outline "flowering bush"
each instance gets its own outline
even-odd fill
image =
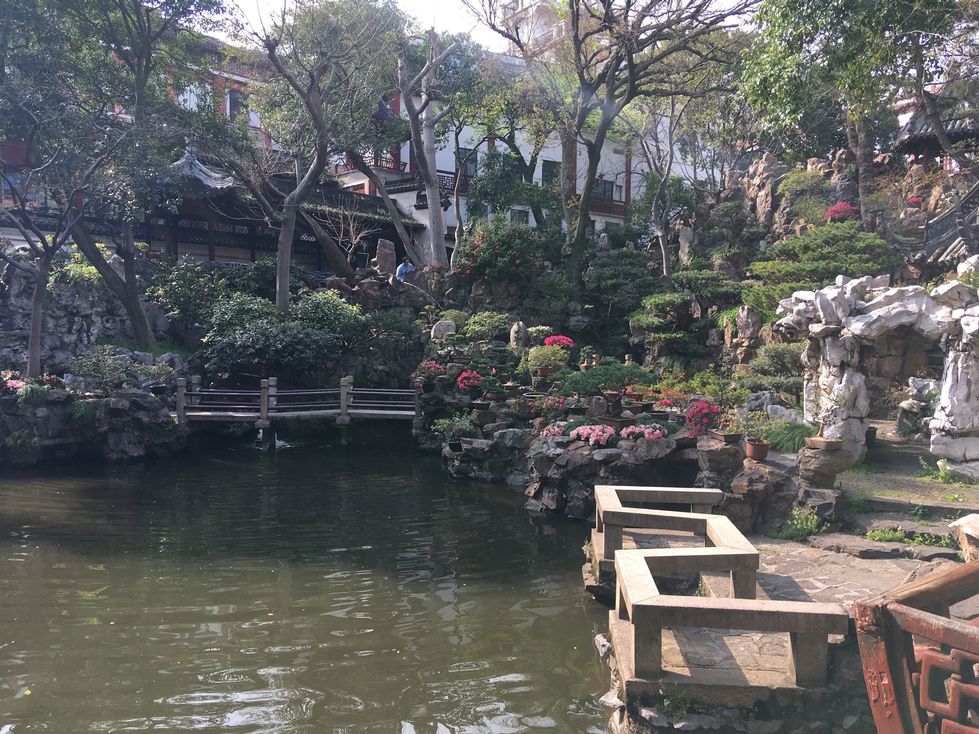
[[[662,429],[655,426],[647,425],[634,425],[624,427],[620,432],[620,437],[624,439],[637,439],[642,438],[648,440],[657,440],[663,438],[665,433]]]
[[[549,336],[544,339],[544,346],[557,346],[566,349],[573,349],[574,343],[572,339],[563,335],[552,335],[554,336]]]
[[[3,382],[3,391],[7,393],[15,393],[26,385],[25,381],[17,379],[8,379]]]
[[[476,370],[464,370],[456,380],[456,384],[459,389],[465,391],[473,390],[479,388],[485,380],[484,376]]]
[[[65,387],[64,381],[60,378],[54,375],[45,375],[40,378],[41,383],[51,388],[60,389]]]
[[[563,436],[567,422],[565,421],[558,421],[548,425],[542,430],[541,435],[544,437],[550,437]]]
[[[917,207],[921,205],[923,200],[920,196],[911,196],[907,198],[907,205],[913,207]]]
[[[852,219],[858,217],[858,211],[854,206],[847,202],[840,202],[828,208],[823,217],[824,221],[831,222],[840,222],[848,219]]]
[[[534,260],[540,248],[539,239],[528,226],[510,222],[502,217],[495,217],[491,222],[481,219],[473,219],[454,255],[453,261],[455,269],[464,275],[474,278],[487,278],[493,281],[525,281],[532,275]]]
[[[719,407],[702,400],[698,400],[691,403],[686,414],[686,422],[690,435],[697,436],[705,434],[708,430],[717,425],[721,412]]]
[[[423,272],[441,272],[446,270],[446,266],[441,263],[431,263],[433,264],[428,264],[423,267]]]
[[[614,442],[616,435],[615,430],[609,426],[603,425],[584,425],[573,429],[570,434],[571,438],[583,441],[592,446],[597,446],[604,447]]]
[[[669,408],[674,406],[673,400],[666,398],[656,401],[656,406],[664,408]]]
[[[547,395],[545,397],[536,399],[533,403],[533,409],[535,413],[543,417],[552,418],[559,414],[564,408],[566,400],[564,396]]]
[[[412,375],[413,381],[418,385],[431,382],[437,377],[446,374],[446,367],[434,360],[424,360],[416,369]]]

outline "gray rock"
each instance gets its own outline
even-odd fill
[[[518,321],[512,325],[510,332],[510,339],[509,343],[511,348],[523,348],[527,346],[529,342],[529,335],[528,330],[523,321]]]
[[[979,514],[973,513],[952,522],[949,527],[953,536],[959,544],[965,562],[979,560]]]
[[[456,333],[457,329],[457,325],[453,320],[444,319],[435,323],[431,328],[430,337],[433,341],[439,341],[443,340],[450,335]]]
[[[396,272],[397,266],[397,262],[396,249],[394,243],[388,240],[382,238],[378,240],[375,258],[371,261],[371,265],[382,275],[392,275]]]
[[[498,431],[493,434],[493,442],[511,449],[517,449],[526,447],[527,443],[527,433],[521,429],[511,428]]]

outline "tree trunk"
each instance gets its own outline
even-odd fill
[[[397,233],[408,256],[416,267],[421,267],[425,264],[413,246],[413,242],[402,220],[400,211],[398,210],[397,205],[388,193],[384,183],[372,168],[362,158],[359,153],[348,151],[347,153],[359,171],[364,174],[373,185],[384,203]]]
[[[431,103],[422,112],[419,130],[417,125],[412,126],[416,152],[416,160],[426,194],[427,204],[427,216],[430,233],[429,251],[423,257],[427,264],[436,264],[449,265],[445,243],[445,232],[444,213],[441,206],[441,194],[436,165],[435,122]]]
[[[285,316],[289,311],[291,258],[295,228],[299,207],[291,193],[285,200],[282,207],[282,219],[277,245],[276,282],[276,297],[275,302],[277,310]]]
[[[573,235],[570,239],[570,251],[566,264],[566,272],[570,278],[577,278],[581,268],[587,241],[587,224],[589,220],[590,202],[599,164],[606,131],[600,124],[594,139],[588,143],[586,148],[588,160],[588,165],[581,194],[575,214],[576,220]]]
[[[577,141],[574,136],[565,134],[561,139],[561,152],[562,156],[560,185],[564,223],[569,239],[574,231],[574,199],[577,183]]]
[[[25,377],[30,378],[36,378],[41,376],[41,355],[44,315],[44,306],[47,293],[47,287],[50,276],[51,257],[46,254],[37,258],[35,265],[35,280],[31,303],[31,320],[28,344],[28,356]]]
[[[662,269],[662,275],[668,279],[672,273],[671,260],[671,256],[667,234],[665,232],[662,228],[657,238],[658,240],[663,260]]]
[[[873,154],[871,138],[866,118],[860,118],[856,120],[848,120],[846,124],[846,133],[849,147],[854,156],[856,164],[858,194],[861,218],[864,228],[868,231],[872,231],[874,227],[874,215],[870,208],[870,197],[873,191],[874,170],[872,158]]]
[[[110,291],[120,302],[126,311],[137,344],[144,350],[152,350],[155,346],[155,338],[143,305],[135,271],[134,250],[124,254],[125,246],[119,249],[120,256],[123,260],[126,278],[125,280],[112,268],[99,250],[95,241],[82,221],[80,220],[71,227],[71,233],[76,245],[97,271]]]
[[[337,243],[331,235],[310,215],[305,212],[301,212],[301,216],[316,238],[328,262],[338,275],[347,279],[351,279],[355,276],[353,269]]]

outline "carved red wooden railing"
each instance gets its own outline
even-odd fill
[[[878,734],[979,734],[979,626],[949,618],[949,606],[979,594],[979,561],[931,574],[920,580],[903,584],[877,597],[859,602],[854,607],[858,641],[869,699]]]

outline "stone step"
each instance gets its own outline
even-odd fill
[[[877,513],[897,513],[912,517],[911,512],[913,508],[925,508],[929,514],[929,519],[946,519],[950,521],[977,510],[966,503],[958,502],[946,502],[932,499],[910,500],[889,498],[872,495],[867,498],[873,511]]]
[[[960,557],[957,549],[897,542],[882,542],[870,540],[864,536],[844,533],[822,533],[810,537],[808,545],[818,549],[845,554],[864,559],[898,558],[902,557],[925,561],[941,559],[956,560]]]
[[[910,535],[929,535],[943,537],[952,535],[947,525],[951,520],[940,517],[920,519],[906,514],[892,512],[855,514],[854,529],[864,534],[869,531],[882,530],[901,530]]]

